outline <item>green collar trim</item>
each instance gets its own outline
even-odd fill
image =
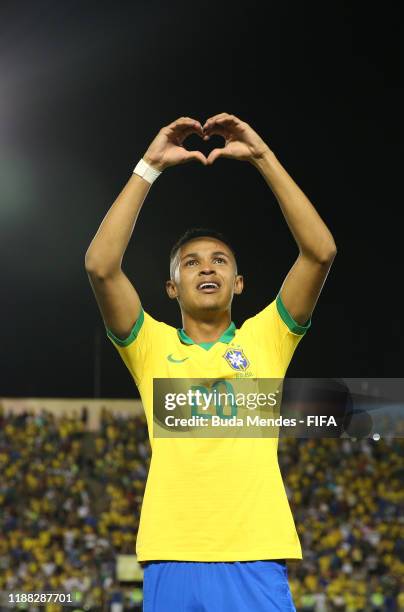
[[[218,340],[211,342],[207,342],[195,343],[186,333],[183,328],[177,330],[178,336],[182,342],[189,345],[196,344],[200,346],[206,350],[208,350],[214,345],[218,342],[220,342],[228,344],[234,337],[236,330],[236,325],[232,321],[228,328],[224,331],[222,335]]]

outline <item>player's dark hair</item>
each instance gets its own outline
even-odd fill
[[[190,228],[179,238],[172,248],[170,252],[170,265],[173,260],[177,254],[178,250],[185,244],[190,241],[196,238],[204,237],[208,237],[217,239],[226,244],[233,254],[233,255],[236,260],[235,250],[230,242],[224,234],[215,230],[207,228]]]

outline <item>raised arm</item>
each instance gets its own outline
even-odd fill
[[[130,333],[140,313],[141,306],[139,297],[134,287],[122,269],[122,260],[130,239],[140,210],[150,188],[151,183],[133,173],[129,180],[105,216],[85,255],[85,267],[105,324],[117,337],[126,338]],[[200,123],[188,117],[182,117],[169,125],[162,128],[148,148],[143,158],[149,165],[161,171],[170,166],[197,160],[206,165],[207,159],[198,151],[187,151],[182,144],[186,137],[192,133],[202,134],[202,128]]]
[[[204,126],[204,133],[208,136],[215,134],[222,135],[225,140],[224,148],[213,149],[208,158],[208,164],[212,163],[219,157],[223,156],[248,161],[258,169],[273,192],[278,202],[299,249],[299,255],[286,277],[280,291],[282,301],[289,313],[298,324],[304,325],[311,316],[337,251],[333,236],[309,200],[286,171],[268,146],[250,126],[233,115],[222,113],[207,120]]]

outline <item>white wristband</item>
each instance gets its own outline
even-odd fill
[[[142,158],[137,164],[132,172],[139,175],[145,180],[151,184],[157,179],[161,172],[150,165]]]

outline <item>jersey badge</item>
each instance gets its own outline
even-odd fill
[[[227,350],[223,356],[232,369],[239,371],[244,371],[248,368],[250,364],[242,349],[231,349]]]

